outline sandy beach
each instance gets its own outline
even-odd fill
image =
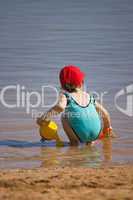
[[[91,200],[93,199],[98,200],[129,200],[133,199],[133,165],[128,165],[124,166],[115,166],[108,168],[106,167],[98,169],[90,168],[71,168],[67,167],[63,168],[62,167],[54,168],[43,168],[28,170],[19,169],[15,170],[4,170],[0,172],[0,199],[3,200],[9,199],[12,200],[22,199],[20,200],[29,200],[34,199],[38,200],[47,199],[55,200],[60,199],[74,199],[76,200],[81,199],[86,200],[84,199]]]

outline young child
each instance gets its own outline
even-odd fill
[[[62,89],[60,93],[57,105],[53,107],[45,114],[41,117],[37,119],[37,123],[40,125],[42,122],[50,120],[51,116],[63,112],[61,119],[64,130],[66,133],[70,141],[71,145],[78,145],[80,142],[89,143],[99,138],[103,138],[111,135],[112,131],[110,119],[110,117],[106,109],[101,105],[97,102],[95,101],[94,97],[83,90],[83,87],[85,75],[80,69],[80,68],[75,66],[69,65],[70,66],[65,66],[60,72],[59,76]]]

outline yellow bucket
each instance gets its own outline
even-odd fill
[[[40,135],[41,137],[47,140],[57,140],[55,141],[59,144],[60,142],[60,144],[62,143],[57,133],[58,129],[58,128],[57,124],[53,121],[45,122],[47,121],[43,122],[40,126],[40,131],[39,129]]]

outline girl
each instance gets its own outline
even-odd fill
[[[111,126],[110,117],[106,109],[101,105],[97,102],[95,102],[95,100],[92,95],[89,94],[83,90],[84,79],[85,75],[80,69],[80,68],[75,66],[69,65],[61,69],[59,77],[62,89],[63,89],[60,93],[58,101],[58,103],[53,107],[44,115],[36,120],[39,125],[45,121],[49,121],[51,116],[63,112],[61,119],[64,130],[66,133],[70,141],[71,145],[77,145],[81,142],[88,143],[90,143],[94,141],[99,138],[103,138],[112,134],[112,130]]]

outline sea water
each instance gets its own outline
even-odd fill
[[[133,162],[133,78],[133,0],[92,0],[94,1],[86,0],[59,0],[55,1],[49,0],[29,0],[11,1],[10,0],[0,1],[0,93],[6,87],[11,86],[15,87],[18,85],[22,88],[19,94],[26,93],[37,92],[41,94],[42,85],[46,88],[44,107],[41,103],[35,108],[26,109],[26,105],[13,107],[7,108],[1,99],[0,106],[0,168],[29,168],[59,166],[78,166],[97,167],[107,164],[124,164]],[[95,96],[103,103],[110,113],[112,121],[112,125],[118,137],[112,141],[108,141],[104,146],[99,140],[92,148],[81,145],[78,147],[70,147],[68,144],[68,139],[63,131],[59,117],[55,118],[59,126],[59,133],[66,143],[64,147],[56,147],[54,142],[41,144],[37,126],[34,119],[37,113],[46,111],[49,107],[55,103],[56,95],[56,88],[59,92],[59,86],[58,75],[61,67],[68,64],[73,64],[79,66],[86,74],[85,88],[89,92],[94,92]],[[12,88],[6,91],[4,100],[8,105],[12,105],[16,104],[16,90]],[[36,98],[30,98],[32,104],[36,104]]]

